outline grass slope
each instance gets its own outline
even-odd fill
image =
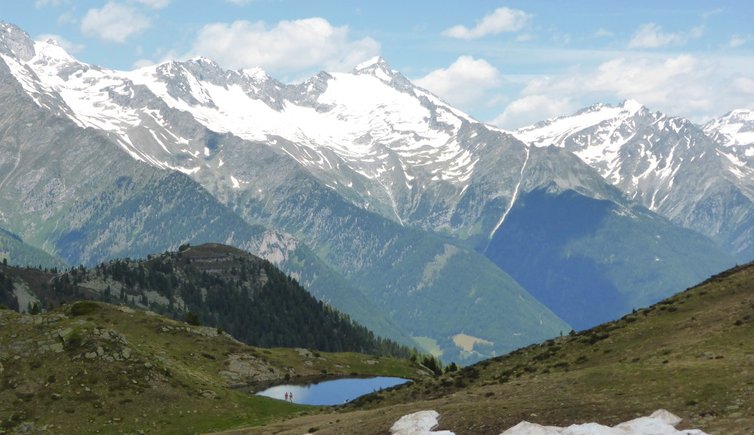
[[[247,346],[212,328],[186,325],[148,312],[85,300],[42,315],[21,315],[8,309],[0,309],[0,433],[46,430],[52,433],[93,433],[97,431],[109,433],[192,433],[226,429],[241,425],[259,425],[275,419],[311,412],[317,409],[260,397],[251,396],[230,387],[316,377],[358,375],[387,375],[414,378],[424,376],[425,371],[407,361],[354,353],[336,353],[314,352],[302,349],[261,349]]]
[[[420,410],[435,409],[441,414],[439,429],[453,430],[458,434],[497,434],[523,420],[544,424],[568,426],[572,423],[594,421],[611,425],[664,408],[684,418],[682,425],[720,434],[754,434],[754,278],[754,264],[732,269],[650,307],[581,333],[551,340],[447,374],[362,400],[337,413],[302,417],[249,433],[265,432],[294,433],[317,426],[321,433],[385,433],[400,416]]]

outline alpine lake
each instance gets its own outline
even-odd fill
[[[299,404],[322,406],[339,405],[349,402],[361,396],[406,383],[411,380],[395,377],[372,377],[368,378],[342,378],[301,385],[290,384],[276,385],[255,394],[280,400],[287,400]]]

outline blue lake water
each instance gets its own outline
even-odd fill
[[[345,378],[304,385],[280,385],[269,388],[255,394],[285,401],[285,392],[291,393],[293,403],[312,405],[337,405],[345,403],[363,395],[408,382],[410,380],[394,377],[375,377],[371,378]]]

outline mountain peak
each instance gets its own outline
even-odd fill
[[[704,131],[717,142],[726,146],[737,146],[744,145],[748,147],[754,143],[754,110],[748,109],[735,109],[720,117],[711,120],[705,124]]]
[[[620,105],[623,109],[632,113],[635,113],[641,110],[641,109],[645,107],[639,102],[633,99],[625,99]]]
[[[254,67],[252,68],[242,69],[240,72],[245,76],[257,82],[265,81],[269,79],[270,77],[262,68],[258,67]]]
[[[724,118],[728,118],[737,120],[742,121],[754,121],[754,110],[748,109],[734,109],[722,117]]]
[[[379,56],[375,56],[362,62],[355,67],[354,71],[370,70],[378,66],[389,70],[389,65],[383,57]]]
[[[35,53],[34,48],[34,42],[28,34],[18,27],[14,25],[0,21],[0,54],[5,54],[27,61],[33,57]]]
[[[51,62],[62,63],[79,63],[76,59],[68,53],[62,45],[58,41],[53,38],[48,38],[43,40],[37,40],[34,46],[36,54],[47,63]]]
[[[190,62],[197,63],[207,64],[214,65],[212,66],[217,65],[214,61],[204,56],[199,55],[189,59]]]
[[[380,56],[376,56],[357,65],[352,72],[355,74],[367,74],[372,75],[383,81],[388,82],[392,81],[397,72],[392,69],[385,59]]]

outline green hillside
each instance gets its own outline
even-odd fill
[[[23,287],[38,299],[40,308],[57,307],[63,302],[86,298],[144,308],[175,318],[222,328],[243,342],[260,346],[304,347],[327,351],[352,351],[409,358],[412,351],[408,348],[378,337],[340,312],[317,300],[296,282],[269,262],[232,247],[216,244],[196,246],[183,245],[179,251],[150,256],[145,260],[116,260],[88,269],[81,266],[60,274],[30,269],[3,268],[0,272],[8,276],[3,279],[6,284],[3,299],[12,299],[11,292]],[[11,280],[15,280],[15,289],[8,287]]]
[[[452,430],[457,434],[497,434],[523,420],[542,424],[562,426],[591,421],[611,425],[664,408],[683,418],[683,427],[698,428],[713,434],[754,434],[754,264],[732,269],[650,307],[584,332],[551,340],[435,378],[423,380],[397,390],[366,398],[347,408],[351,412],[302,417],[259,430],[250,429],[246,432],[300,433],[303,428],[320,427],[322,433],[385,433],[399,417],[416,411],[432,409],[440,413],[440,429]]]
[[[313,412],[317,409],[251,395],[231,387],[255,385],[316,377],[359,375],[387,375],[414,378],[425,376],[426,371],[406,360],[352,353],[315,352],[302,349],[261,349],[244,345],[216,328],[190,325],[165,318],[150,312],[96,302],[84,301],[64,306],[46,314],[22,315],[7,309],[0,310],[0,433],[47,433],[66,434],[99,433],[194,433],[225,429],[243,425],[259,425],[275,419]]]

